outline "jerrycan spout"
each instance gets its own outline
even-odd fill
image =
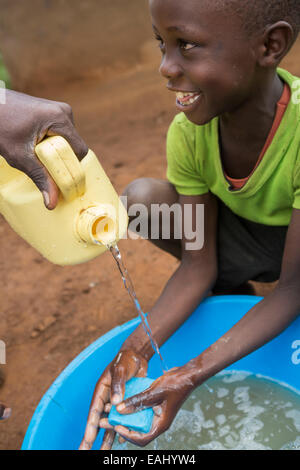
[[[78,217],[75,228],[77,235],[83,241],[89,244],[98,244],[100,243],[106,246],[114,245],[117,241],[118,228],[117,223],[116,210],[114,206],[107,204],[97,204],[89,207],[81,211]]]

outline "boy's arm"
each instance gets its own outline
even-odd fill
[[[211,193],[199,196],[178,196],[183,215],[182,220],[184,226],[184,221],[188,219],[188,210],[184,211],[189,204],[192,209],[192,225],[195,230],[197,213],[196,205],[204,204],[204,244],[202,248],[194,250],[186,249],[191,241],[186,238],[184,227],[182,229],[182,257],[180,265],[167,283],[162,293],[152,309],[148,314],[147,319],[154,337],[160,347],[180,326],[194,310],[215,284],[217,273],[216,238],[217,228],[217,203],[215,198]],[[152,357],[153,351],[149,339],[141,324],[129,337],[122,346],[121,350],[133,349],[141,354],[148,360]]]
[[[160,406],[162,411],[159,417],[154,418],[154,424],[149,434],[141,434],[127,429],[121,426],[115,428],[120,435],[138,445],[145,445],[168,428],[175,416],[180,406],[192,390],[223,369],[262,346],[282,332],[300,313],[300,251],[299,247],[300,231],[300,210],[294,209],[287,235],[280,279],[278,285],[273,292],[255,306],[237,323],[217,341],[196,358],[188,362],[185,366],[169,372],[155,381],[148,390],[125,401],[118,410],[122,412],[130,413],[141,407]]]
[[[200,383],[224,368],[267,343],[283,331],[300,314],[300,251],[299,247],[300,233],[300,210],[294,209],[286,240],[281,272],[278,284],[274,291],[251,309],[240,321],[215,343],[189,364],[194,367],[194,378],[196,383]]]
[[[214,285],[217,273],[216,239],[217,225],[217,203],[215,197],[209,193],[201,196],[180,196],[179,201],[183,210],[185,205],[189,203],[192,207],[193,221],[192,228],[196,227],[196,210],[197,204],[204,204],[204,245],[202,249],[191,251],[186,249],[186,242],[193,242],[183,237],[182,244],[182,259],[181,264],[169,281],[155,305],[149,313],[147,319],[151,328],[156,341],[160,346],[176,330],[193,311],[205,295]],[[146,375],[148,361],[154,353],[149,339],[141,324],[124,343],[116,357],[107,367],[100,378],[95,388],[91,404],[84,436],[80,446],[80,450],[91,449],[99,429],[99,422],[101,427],[107,427],[107,419],[103,418],[106,408],[110,403],[117,404],[123,400],[126,381],[132,377]],[[114,431],[108,428],[104,436],[101,449],[110,449],[114,440]]]

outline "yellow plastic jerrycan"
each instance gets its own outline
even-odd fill
[[[60,265],[74,265],[90,260],[104,252],[108,246],[117,242],[126,232],[128,221],[128,214],[94,153],[90,150],[80,163],[71,147],[63,137],[55,136],[46,139],[36,146],[35,150],[36,154],[53,178],[60,189],[59,201],[56,208],[51,211],[45,208],[42,195],[30,178],[22,172],[9,166],[4,158],[0,156],[0,212],[15,231],[46,258],[53,263]]]

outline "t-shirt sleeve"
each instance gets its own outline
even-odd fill
[[[300,151],[299,153],[298,160],[296,164],[294,178],[294,185],[293,183],[294,189],[294,197],[293,208],[298,209],[300,209]]]
[[[179,114],[174,119],[169,129],[167,137],[167,178],[175,187],[178,193],[184,195],[201,195],[209,192],[209,188],[200,174],[201,172],[197,166],[195,155],[195,130],[196,126],[189,122],[186,118]]]

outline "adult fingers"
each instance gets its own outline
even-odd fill
[[[68,117],[74,126],[74,117],[72,108],[68,103],[64,102],[57,102],[60,107],[62,110]]]
[[[51,210],[55,208],[57,204],[59,195],[59,189],[55,182],[48,172],[46,168],[38,162],[33,162],[28,170],[24,171],[33,181],[41,192],[43,197],[44,203],[47,209]]]
[[[102,443],[100,449],[101,450],[110,450],[113,444],[115,437],[116,433],[114,430],[110,430],[110,429],[105,432]]]
[[[69,143],[78,159],[81,160],[85,157],[88,152],[88,147],[84,141],[78,133],[70,118],[67,122],[58,122],[51,125],[47,131],[47,135],[50,136],[59,135],[65,138]]]
[[[18,146],[15,150],[13,157],[5,156],[9,164],[23,172],[32,180],[41,192],[43,196],[45,206],[50,210],[54,208],[58,201],[59,193],[59,189],[47,170],[37,158],[34,152],[34,145],[30,144],[24,148],[24,146]]]

